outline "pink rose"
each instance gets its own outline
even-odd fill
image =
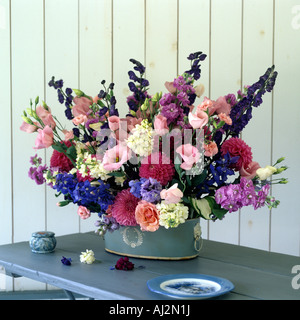
[[[108,120],[109,128],[113,131],[117,131],[115,130],[119,129],[120,123],[120,118],[117,116],[110,116],[109,118],[108,116]]]
[[[77,126],[80,124],[84,124],[86,123],[88,119],[86,115],[80,114],[79,115],[74,117],[72,120],[73,124]]]
[[[119,144],[114,147],[113,148],[106,151],[103,158],[103,167],[105,170],[112,171],[117,170],[121,167],[123,163],[127,162],[130,158],[131,157],[131,153],[130,149],[126,146],[122,144]]]
[[[208,122],[208,117],[207,113],[197,108],[195,115],[190,112],[188,116],[190,125],[195,129],[197,129],[201,128],[207,124]]]
[[[218,148],[216,143],[214,142],[209,142],[209,144],[204,144],[204,147],[205,151],[204,155],[208,157],[211,157],[218,153]]]
[[[79,207],[77,212],[81,219],[86,219],[90,217],[91,215],[90,210],[83,206],[79,206]]]
[[[53,145],[54,139],[53,141],[54,136],[53,134],[53,130],[47,125],[42,129],[38,129],[38,135],[35,141],[35,145],[36,145],[35,149],[41,149],[51,147],[49,146]]]
[[[253,179],[256,175],[256,170],[260,168],[260,166],[258,162],[253,161],[248,164],[247,168],[243,168],[245,167],[243,165],[239,171],[240,175],[245,178],[249,180]]]
[[[45,126],[47,125],[53,129],[56,127],[56,124],[52,116],[50,108],[49,107],[47,111],[44,107],[41,106],[38,106],[36,109],[36,113],[39,118],[41,119]]]
[[[155,117],[154,125],[155,133],[159,135],[163,135],[169,132],[169,129],[167,125],[167,118],[160,114]]]
[[[167,204],[174,203],[178,203],[181,199],[183,197],[183,193],[182,192],[178,187],[178,182],[168,189],[163,189],[160,194],[161,198],[165,200],[163,201]]]
[[[90,106],[92,103],[92,102],[89,98],[85,97],[75,97],[73,100],[75,104],[72,108],[72,112],[74,117],[76,117],[80,115],[88,115],[90,111]]]
[[[152,232],[156,231],[159,227],[159,212],[155,205],[144,200],[140,200],[135,210],[135,218],[137,223],[139,224],[142,231],[148,231]]]
[[[182,169],[186,170],[190,170],[193,166],[193,165],[199,161],[201,155],[197,148],[193,146],[190,144],[184,144],[186,145],[182,145],[176,149],[176,152],[181,156],[184,161],[180,166]]]

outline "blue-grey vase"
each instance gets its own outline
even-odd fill
[[[56,246],[56,240],[55,235],[53,232],[47,231],[38,231],[40,232],[36,232],[32,233],[31,240],[30,238],[29,244],[32,251],[32,252],[37,253],[48,253],[53,252]]]
[[[149,232],[141,231],[139,226],[120,227],[119,229],[112,232],[106,232],[105,237],[105,250],[108,252],[124,256],[147,259],[170,260],[180,260],[191,259],[197,257],[201,248],[202,242],[201,236],[200,219],[190,219],[176,228],[171,228],[167,229],[161,226],[156,232]]]

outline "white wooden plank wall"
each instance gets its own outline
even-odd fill
[[[103,79],[114,82],[118,106],[123,116],[127,110],[126,97],[129,93],[127,73],[132,66],[128,59],[134,58],[144,63],[147,68],[146,75],[151,85],[150,94],[164,90],[164,81],[171,81],[188,67],[187,55],[199,49],[209,55],[202,65],[202,77],[199,81],[205,85],[205,95],[213,99],[229,93],[235,93],[244,85],[253,83],[274,63],[279,74],[274,93],[264,96],[264,104],[252,112],[254,116],[241,137],[252,147],[254,159],[264,166],[274,163],[280,156],[286,156],[286,164],[290,167],[285,176],[290,180],[289,185],[272,187],[272,194],[281,201],[280,206],[271,212],[265,208],[255,211],[245,207],[238,213],[229,215],[221,222],[202,222],[203,236],[208,239],[300,256],[300,215],[298,204],[300,175],[298,168],[299,146],[298,129],[300,121],[299,103],[300,99],[300,0],[83,0],[0,0],[0,95],[2,144],[0,162],[1,173],[0,194],[0,244],[28,240],[33,231],[44,229],[52,230],[58,235],[93,230],[96,218],[81,222],[74,207],[57,208],[53,191],[37,185],[28,178],[29,159],[33,154],[34,136],[19,131],[22,110],[29,106],[29,99],[39,95],[41,100],[45,99],[58,118],[64,120],[64,108],[58,103],[55,91],[47,85],[52,75],[64,79],[67,86],[81,89],[93,96],[98,94]],[[6,290],[43,289],[44,285],[19,278],[15,283],[8,278]],[[50,150],[37,152],[47,161],[50,157]]]

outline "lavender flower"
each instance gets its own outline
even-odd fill
[[[160,193],[162,189],[161,183],[156,180],[157,179],[150,178],[149,179],[145,179],[145,180],[141,185],[140,194],[141,192],[142,199],[148,202],[155,203],[156,203],[161,200],[160,195]]]

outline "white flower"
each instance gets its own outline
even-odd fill
[[[265,168],[260,168],[256,170],[256,173],[260,180],[265,180],[269,177],[278,170],[274,167],[270,166],[266,166]]]
[[[141,124],[136,125],[132,130],[127,142],[128,147],[136,153],[137,155],[142,156],[147,156],[152,153],[153,145],[153,138],[154,132],[151,125],[148,121],[147,119],[144,119]]]
[[[92,250],[85,249],[87,250],[85,252],[81,252],[80,258],[80,262],[88,264],[92,264],[95,260],[94,253]]]
[[[178,227],[179,224],[184,223],[185,223],[186,219],[188,219],[188,211],[189,211],[188,207],[183,205],[182,203],[178,203],[174,204],[175,203],[166,204],[165,202],[161,202],[161,203],[156,205],[157,209],[160,211],[159,220],[159,224],[167,229],[170,228],[174,228]]]

